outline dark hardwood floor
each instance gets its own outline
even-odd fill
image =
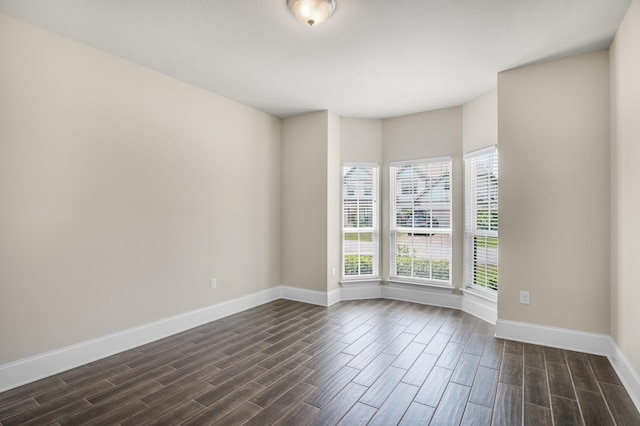
[[[235,425],[396,425],[640,425],[640,415],[605,357],[495,339],[493,326],[461,311],[389,300],[342,302],[328,308],[283,300],[279,300],[0,394],[0,423],[4,425],[199,425],[212,424]]]

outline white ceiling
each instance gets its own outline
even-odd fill
[[[608,47],[631,0],[337,0],[337,10],[332,18],[316,28],[305,27],[291,15],[284,0],[0,0],[0,12],[10,15],[280,117],[326,109],[347,117],[383,118],[459,105],[495,87],[498,72],[525,64]]]

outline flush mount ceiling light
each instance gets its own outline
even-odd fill
[[[287,0],[287,5],[296,18],[305,25],[310,26],[316,26],[320,24],[330,17],[334,13],[336,6],[335,0]]]

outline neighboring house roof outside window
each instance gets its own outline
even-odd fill
[[[429,186],[416,197],[416,201],[420,204],[427,202],[448,202],[450,198],[450,191],[451,185],[450,180],[450,176],[448,173],[443,175],[438,178]]]
[[[367,199],[373,197],[373,193],[372,172],[370,168],[351,167],[344,176],[344,180],[347,190],[344,196],[345,200],[352,199]]]

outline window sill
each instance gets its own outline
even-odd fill
[[[475,296],[476,297],[490,302],[497,303],[497,292],[495,293],[490,292],[477,289],[470,287],[466,287],[462,289],[462,290],[465,295]]]
[[[425,288],[434,288],[446,290],[452,290],[455,288],[450,284],[443,283],[431,281],[421,281],[406,279],[396,277],[392,277],[386,282],[391,285],[397,284],[404,285],[408,285]]]
[[[339,282],[342,287],[356,287],[363,286],[380,285],[382,281],[379,277],[372,277],[370,278],[364,278],[352,279],[342,280]]]

